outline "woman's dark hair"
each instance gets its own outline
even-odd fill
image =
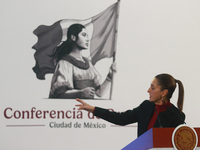
[[[177,103],[178,109],[182,112],[183,107],[184,95],[184,88],[182,82],[179,80],[174,79],[171,75],[167,74],[160,74],[155,77],[158,81],[158,85],[161,86],[161,90],[167,89],[168,91],[167,95],[166,96],[166,97],[169,101],[170,99],[171,98],[176,87],[176,83],[177,83],[179,88],[178,99]]]
[[[71,35],[73,35],[77,38],[75,39],[78,39],[78,34],[83,30],[81,29],[86,28],[83,25],[79,24],[75,24],[71,25],[68,29],[67,34],[67,40],[62,43],[61,45],[56,48],[54,54],[52,55],[54,58],[55,63],[56,61],[56,65],[60,59],[64,56],[69,54],[72,50],[72,45],[74,41],[71,40]]]

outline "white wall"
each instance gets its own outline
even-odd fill
[[[1,23],[0,26],[0,39],[1,43],[0,60],[1,75],[0,82],[1,92],[0,97],[1,101],[0,112],[1,122],[0,126],[1,134],[1,140],[0,149],[9,150],[20,150],[47,149],[51,150],[58,149],[68,149],[72,150],[83,149],[115,149],[120,149],[136,138],[137,124],[126,127],[117,127],[100,119],[88,119],[86,112],[83,112],[83,119],[52,119],[48,117],[45,119],[6,119],[4,116],[4,111],[8,106],[15,110],[30,110],[33,106],[38,110],[69,110],[77,112],[75,100],[51,100],[47,99],[52,75],[47,75],[45,81],[37,80],[32,70],[35,63],[33,56],[35,50],[30,48],[37,42],[37,38],[32,32],[39,24],[50,25],[61,19],[87,19],[99,13],[117,1],[95,0],[60,0],[52,1],[42,0],[26,1],[28,0],[8,1],[1,1],[0,12]],[[182,81],[185,87],[185,94],[184,111],[186,115],[186,123],[193,127],[199,127],[200,121],[196,116],[200,113],[199,93],[200,89],[200,66],[200,6],[200,1],[196,0],[191,1],[181,0],[150,0],[137,1],[135,0],[121,1],[120,11],[118,40],[116,61],[117,63],[118,72],[114,79],[113,100],[107,100],[109,96],[109,92],[104,96],[105,100],[87,100],[91,105],[100,106],[107,108],[112,108],[117,111],[122,111],[134,108],[144,100],[148,98],[147,90],[153,77],[158,74],[165,72],[171,74],[176,78]],[[73,124],[77,122],[83,125],[81,128],[50,128],[49,123],[53,121],[59,123],[64,122]],[[97,68],[104,78],[109,69],[103,67],[112,61],[105,59],[97,64]],[[90,122],[94,123],[105,124],[107,128],[101,129],[91,129],[83,128],[84,122]],[[11,127],[7,125],[46,125],[39,127]],[[177,89],[171,102],[176,105],[177,95]]]

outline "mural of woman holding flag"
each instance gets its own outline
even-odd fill
[[[87,58],[82,56],[81,51],[87,49],[89,44],[89,40],[87,31],[83,25],[79,24],[72,24],[68,29],[67,36],[67,40],[62,43],[61,45],[57,47],[55,52],[53,55],[56,64],[56,68],[52,79],[51,88],[49,98],[78,98],[76,97],[84,98],[92,98],[96,95],[100,97],[104,95],[110,85],[112,79],[112,75],[116,70],[116,65],[114,62],[111,66],[109,72],[105,80],[101,85],[101,77],[92,64]]]
[[[119,0],[118,1],[99,14],[90,18],[84,20],[68,19],[59,20],[50,26],[42,25],[38,26],[33,32],[38,38],[37,42],[32,48],[36,50],[34,56],[36,63],[33,69],[38,79],[44,80],[47,73],[52,73],[54,74],[52,79],[50,92],[49,97],[52,98],[92,98],[96,95],[100,97],[103,96],[106,90],[110,84],[110,98],[111,100],[113,83],[112,76],[116,69],[115,60],[116,48],[117,34],[117,30],[119,11]],[[96,70],[94,66],[98,61],[104,58],[110,58],[113,57],[113,63],[110,68],[109,73],[105,81],[101,84],[101,77]],[[89,49],[90,54],[88,58],[90,58],[89,60],[82,56],[82,50],[86,50],[84,49]],[[89,34],[91,38],[88,37]]]

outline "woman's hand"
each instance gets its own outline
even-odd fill
[[[95,89],[92,87],[87,87],[81,90],[81,97],[86,98],[94,98],[95,94]]]
[[[117,71],[116,67],[116,63],[114,62],[113,62],[109,70],[109,72],[107,76],[107,80],[110,81],[111,81],[113,76]]]
[[[109,72],[110,73],[116,73],[117,72],[116,63],[117,62],[113,62],[111,65]]]
[[[76,98],[76,101],[80,102],[81,104],[74,105],[80,108],[77,109],[79,110],[85,110],[89,112],[93,112],[95,108],[95,107],[92,106],[84,102],[83,100]]]

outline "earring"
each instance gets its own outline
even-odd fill
[[[162,96],[162,102],[164,102],[164,98]]]

